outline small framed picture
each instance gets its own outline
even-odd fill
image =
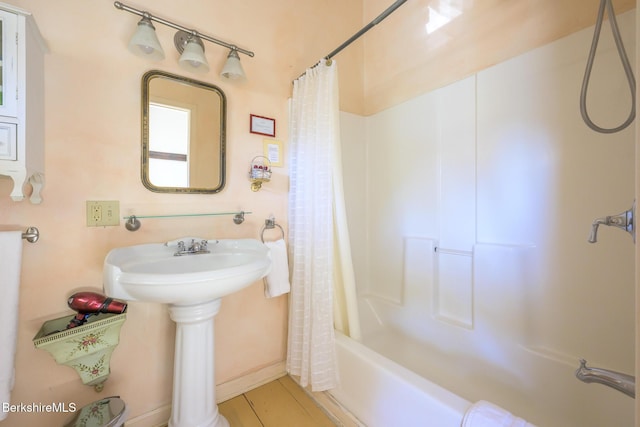
[[[263,139],[263,146],[264,156],[268,159],[272,167],[283,167],[283,145],[281,141],[269,139]]]
[[[250,132],[256,134],[267,136],[275,137],[276,133],[276,123],[275,119],[265,117],[251,114],[250,117]]]

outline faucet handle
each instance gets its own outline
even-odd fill
[[[592,227],[588,242],[593,243],[597,243],[597,233],[600,225],[614,226],[628,232],[632,237],[635,244],[635,210],[636,204],[635,200],[631,208],[617,215],[609,216],[598,218],[592,223]]]

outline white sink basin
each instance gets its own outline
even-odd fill
[[[215,397],[215,369],[214,318],[220,308],[222,297],[248,286],[269,273],[272,264],[269,249],[262,243],[254,239],[222,240],[209,240],[207,246],[210,253],[192,254],[173,256],[179,249],[176,243],[181,239],[188,249],[193,238],[181,238],[169,245],[162,243],[138,245],[114,249],[107,254],[104,264],[104,290],[108,296],[125,300],[168,303],[170,317],[176,324],[176,337],[174,359],[174,375],[171,417],[168,423],[169,427],[203,426],[210,427],[230,427],[228,421],[219,413]],[[194,239],[197,243],[203,239]]]
[[[200,303],[217,299],[246,287],[267,274],[272,266],[268,248],[256,239],[238,239],[236,240],[208,240],[209,254],[192,254],[180,256],[173,256],[178,247],[161,243],[145,244],[113,249],[105,258],[104,267],[104,290],[109,297],[133,301],[159,302],[179,305]],[[191,238],[184,238],[185,245],[191,242]]]

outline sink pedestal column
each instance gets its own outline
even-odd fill
[[[168,427],[229,427],[228,421],[219,413],[215,398],[214,357],[214,317],[220,309],[221,299],[192,305],[169,305],[169,311],[171,319],[176,322],[175,354],[172,405],[172,412]]]

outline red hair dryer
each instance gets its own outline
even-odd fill
[[[127,305],[125,302],[119,301],[94,292],[78,292],[69,297],[68,302],[68,306],[72,309],[78,312],[74,318],[70,322],[67,326],[67,329],[76,327],[85,323],[89,316],[100,313],[111,313],[120,314],[126,311]]]

